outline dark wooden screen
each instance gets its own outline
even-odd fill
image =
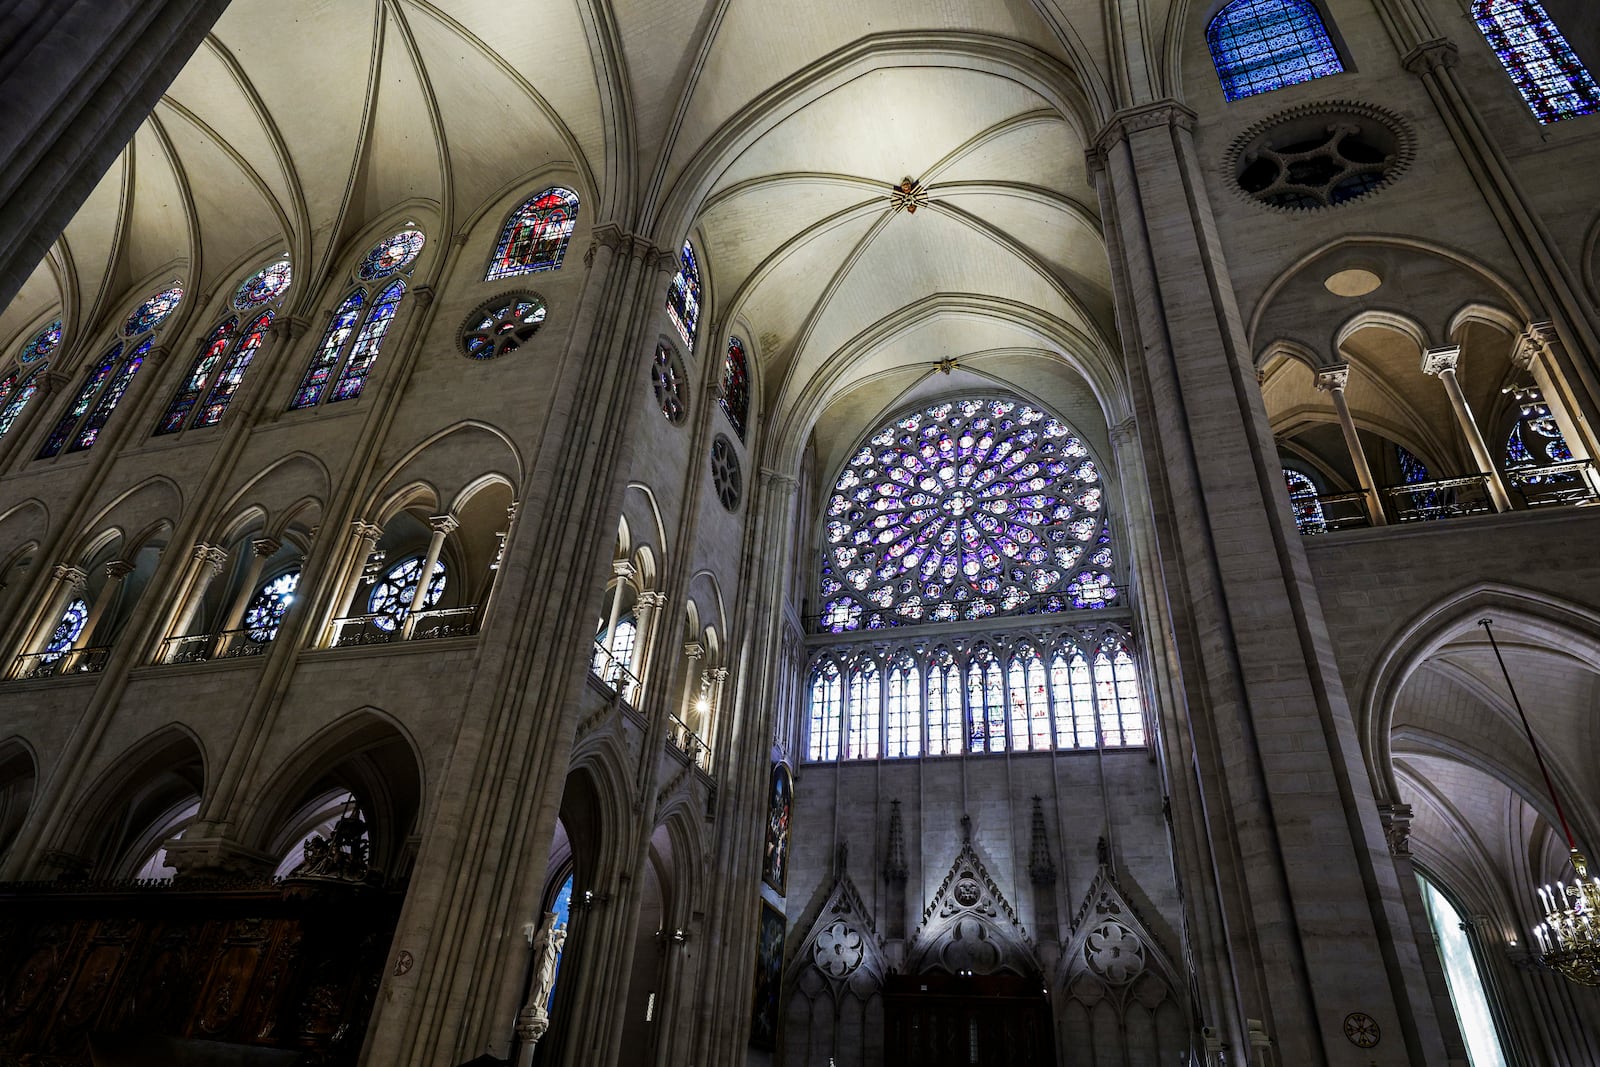
[[[1005,975],[969,976],[931,975],[888,977],[884,991],[886,1027],[885,1044],[885,1067],[1054,1067],[1055,1061],[1050,1006],[1039,980]]]

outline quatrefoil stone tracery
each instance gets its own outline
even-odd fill
[[[818,969],[832,978],[843,978],[854,972],[864,960],[864,945],[861,935],[842,920],[833,923],[819,934],[813,948],[813,960]]]
[[[1084,956],[1091,970],[1112,985],[1122,985],[1137,977],[1144,969],[1144,945],[1130,929],[1115,920],[1108,920],[1094,929],[1087,937],[1084,946]]]

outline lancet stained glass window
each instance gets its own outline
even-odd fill
[[[743,342],[738,337],[730,337],[724,364],[719,403],[741,441],[744,441],[749,410],[750,398],[748,368]]]
[[[1474,0],[1472,16],[1520,94],[1542,125],[1570,118],[1600,112],[1600,86],[1537,0]]]
[[[824,659],[813,672],[810,699],[810,718],[808,734],[808,759],[814,761],[830,761],[838,758],[843,699],[842,681],[838,667],[831,659]]]
[[[490,280],[539,271],[560,269],[578,214],[578,194],[564,188],[552,187],[525,201],[506,222],[496,247],[495,256],[485,279]]]
[[[820,581],[821,625],[832,632],[1012,614],[1100,608],[1114,603],[1119,593],[1111,577],[1113,554],[1104,523],[1100,474],[1084,443],[1062,421],[1016,400],[994,398],[943,402],[902,417],[879,429],[860,447],[839,476],[824,515],[824,558]]]
[[[192,365],[189,373],[154,432],[158,435],[173,433],[183,429],[189,414],[198,402],[212,373],[221,362],[238,326],[237,318],[228,318],[216,327]]]
[[[344,345],[356,328],[367,296],[363,290],[358,289],[351,292],[334,312],[290,407],[296,409],[314,406],[321,397],[321,392],[337,364]]]
[[[877,758],[880,751],[881,694],[879,669],[872,659],[862,659],[851,668],[847,693],[848,705],[848,732],[846,754],[851,759]]]
[[[667,298],[667,309],[683,340],[689,353],[693,353],[699,313],[700,297],[700,283],[695,254],[691,245],[686,241],[680,255],[680,269],[673,278]]]
[[[893,662],[888,678],[888,704],[886,712],[886,757],[893,758],[919,755],[921,750],[922,688],[921,672],[915,660],[908,654],[903,654]]]
[[[549,910],[556,914],[554,928],[565,933],[569,930],[572,897],[574,889],[574,875],[569,873],[557,893]],[[561,962],[564,954],[565,941],[563,941],[563,948],[557,951],[550,989],[545,1006],[547,1016],[553,1007],[556,990],[560,977]]]
[[[409,614],[422,572],[423,557],[415,556],[394,565],[374,587],[369,597],[368,613],[373,616],[372,625],[382,630],[392,631],[401,625]],[[442,596],[446,582],[446,568],[442,560],[434,565],[429,583],[421,605],[424,611],[432,608]]]
[[[53,353],[61,341],[63,327],[62,320],[57,318],[34,334],[23,346],[19,355],[20,362],[25,365],[38,361],[48,359]]]
[[[281,621],[293,600],[300,576],[300,570],[290,570],[268,581],[257,591],[247,607],[243,619],[244,627],[249,629],[249,640],[260,643],[270,642],[275,638]]]
[[[0,379],[0,438],[4,437],[27,404],[38,391],[38,378],[43,366],[30,370],[18,369],[4,379]]]
[[[92,447],[140,368],[155,340],[149,337],[131,349],[125,349],[121,343],[114,345],[91,370],[87,379],[47,439],[38,458],[47,458],[60,454],[64,447],[68,452],[82,451]]]
[[[329,399],[333,402],[355,398],[359,396],[406,289],[405,280],[396,280],[389,285],[377,299],[352,347],[351,353]]]
[[[1304,535],[1320,533],[1326,531],[1326,522],[1316,485],[1305,473],[1286,467],[1284,471],[1293,515],[1299,532]]]
[[[1554,463],[1563,463],[1572,459],[1572,453],[1566,442],[1557,422],[1538,390],[1531,390],[1524,398],[1518,419],[1509,433],[1506,445],[1505,465],[1508,470],[1519,471]]]
[[[1430,881],[1419,874],[1418,882],[1445,974],[1447,987],[1467,1051],[1469,1067],[1506,1067],[1506,1061],[1488,995],[1464,918],[1452,902]]]
[[[274,317],[270,310],[261,314],[248,328],[236,344],[226,363],[216,378],[204,405],[194,421],[195,427],[206,427],[218,424],[241,383],[251,361],[262,343]]]
[[[1231,101],[1341,72],[1344,68],[1316,6],[1307,0],[1233,0],[1214,17],[1207,28],[1207,42],[1227,100]]]

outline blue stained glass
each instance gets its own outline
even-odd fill
[[[321,342],[290,405],[291,410],[314,406],[319,402],[323,389],[338,363],[344,344],[355,330],[366,300],[365,291],[358,289],[351,292],[334,312]]]
[[[410,613],[411,605],[419,583],[423,560],[418,556],[405,560],[391,568],[382,580],[375,585],[369,598],[368,612],[376,617],[372,624],[382,630],[395,630]],[[432,576],[422,602],[423,611],[433,607],[441,597],[446,584],[445,565],[441,560],[434,564]]]
[[[1325,518],[1315,483],[1305,474],[1291,468],[1285,468],[1284,472],[1295,522],[1300,534],[1312,534],[1324,532],[1326,528]]]
[[[484,280],[492,280],[527,273],[560,268],[575,225],[579,203],[577,194],[565,188],[552,187],[525,201],[506,222],[497,245],[494,260]]]
[[[667,309],[689,352],[693,353],[699,313],[700,287],[696,257],[691,245],[687,241],[682,248],[680,259],[680,269],[672,280],[667,299]]]
[[[362,280],[371,281],[385,278],[410,266],[425,245],[425,235],[419,230],[405,230],[394,234],[375,245],[363,259],[356,272]]]
[[[189,413],[198,401],[212,372],[222,361],[238,324],[236,319],[230,317],[216,327],[201,353],[195,360],[184,383],[164,414],[154,433],[158,435],[174,433],[182,429]]]
[[[333,402],[355,398],[360,395],[367,375],[375,362],[381,345],[406,290],[405,280],[396,280],[388,286],[378,298],[352,348],[351,353],[329,399]]]
[[[1600,112],[1600,86],[1537,0],[1474,0],[1473,18],[1521,95],[1541,124],[1550,124],[1565,119]]]
[[[249,639],[258,643],[268,642],[274,639],[283,616],[293,601],[301,571],[293,570],[276,577],[262,586],[253,597],[243,617],[244,627],[250,630]]]
[[[131,337],[155,329],[174,311],[180,302],[184,292],[181,285],[175,285],[149,298],[131,313],[124,325],[124,336]]]
[[[1505,454],[1506,470],[1521,472],[1520,479],[1524,484],[1531,484],[1575,481],[1578,476],[1572,472],[1530,476],[1524,472],[1552,463],[1563,463],[1572,459],[1572,454],[1553,415],[1538,390],[1533,390],[1526,398],[1521,407],[1520,417],[1509,432]]]
[[[86,450],[92,447],[142,365],[143,361],[153,344],[153,338],[148,338],[125,356],[99,398],[67,452],[74,452]]]
[[[62,336],[62,320],[57,318],[37,332],[22,348],[19,357],[21,364],[27,364],[48,358],[58,346]]]
[[[254,355],[261,345],[274,317],[270,310],[260,315],[236,344],[228,360],[216,378],[205,404],[195,419],[194,427],[208,427],[218,423],[239,386]]]
[[[574,887],[574,876],[569,874],[562,885],[549,909],[556,914],[554,928],[566,935],[570,935],[571,900]],[[559,983],[561,962],[564,951],[564,941],[563,948],[557,952],[550,991],[545,1005],[547,1016],[553,1007],[556,989]]]
[[[36,394],[38,387],[38,374],[42,367],[29,372],[18,370],[0,382],[0,438],[4,437],[31,398]]]
[[[232,303],[236,310],[243,311],[260,304],[275,300],[283,294],[292,282],[292,271],[290,261],[284,258],[262,269],[244,281],[234,295]]]
[[[1402,483],[1407,485],[1416,484],[1428,481],[1430,477],[1428,469],[1422,461],[1403,446],[1396,445],[1396,454],[1402,477]]]
[[[1207,28],[1207,39],[1213,62],[1228,101],[1343,72],[1344,68],[1317,8],[1308,0],[1233,0],[1214,17]]]
[[[89,607],[86,601],[80,598],[70,601],[44,649],[45,655],[40,658],[44,662],[54,662],[62,654],[71,649],[82,633],[89,615]]]
[[[37,458],[48,458],[57,455],[70,437],[78,422],[89,409],[101,387],[112,374],[123,351],[123,345],[117,342],[94,367],[73,401],[47,439]]]

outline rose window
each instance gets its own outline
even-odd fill
[[[895,420],[870,437],[847,463],[826,508],[821,586],[822,625],[833,632],[930,621],[973,620],[998,614],[1102,608],[1117,598],[1111,538],[1103,517],[1103,487],[1097,465],[1083,442],[1062,421],[1015,399],[971,399],[937,404]]]
[[[676,352],[668,344],[660,343],[657,349],[651,369],[652,384],[657,403],[666,418],[675,425],[683,423],[686,412],[683,394],[684,371]]]
[[[531,339],[545,319],[547,310],[544,301],[535,295],[527,293],[512,293],[485,302],[464,322],[461,334],[461,343],[466,355],[478,359],[490,359],[515,351]]]
[[[711,461],[713,485],[719,499],[728,511],[737,510],[741,494],[741,476],[738,456],[726,435],[718,434],[714,440],[711,452]]]

